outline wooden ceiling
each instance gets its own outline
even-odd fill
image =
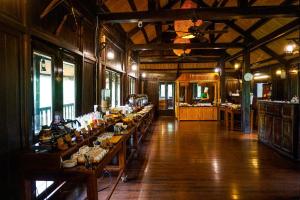
[[[191,55],[181,59],[173,54],[172,49],[168,50],[154,50],[140,51],[141,63],[141,69],[149,70],[170,69],[189,69],[194,68],[203,69],[214,68],[217,64],[219,59],[225,56],[227,62],[225,68],[233,69],[232,63],[236,60],[240,60],[243,58],[238,53],[242,50],[238,48],[226,48],[223,53],[219,51],[214,54],[214,50],[207,50],[212,55],[204,55],[204,53],[193,49]],[[204,36],[210,39],[209,44],[212,43],[233,43],[254,42],[267,38],[271,33],[284,27],[298,19],[295,17],[278,17],[274,18],[261,18],[239,19],[219,21],[214,21],[214,30],[227,30],[227,33],[217,33]],[[287,42],[286,38],[299,37],[299,29],[294,30],[284,34],[276,39],[259,46],[251,51],[251,63],[253,68],[266,67],[272,65],[286,65],[290,60],[300,55],[288,56],[284,55],[284,47]],[[120,23],[121,27],[131,40],[133,44],[139,45],[152,44],[158,44],[161,42],[166,42],[171,36],[167,32],[168,26],[173,24],[174,21],[144,22],[142,28],[138,28],[137,23]],[[178,0],[104,0],[104,6],[111,13],[121,12],[154,11],[160,11],[172,9],[179,9],[182,1]],[[245,0],[193,0],[200,8],[211,7],[217,8],[226,7],[237,7],[239,3]],[[299,5],[299,0],[249,0],[248,6],[280,6]],[[188,57],[194,58],[190,61]],[[195,59],[198,63],[193,63]],[[203,60],[203,62],[198,62],[199,60]]]

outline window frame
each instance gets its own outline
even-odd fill
[[[129,95],[134,94],[136,94],[136,78],[129,76],[128,75],[129,81],[129,88],[128,92],[129,90]],[[134,89],[134,91],[131,90]]]
[[[108,67],[105,71],[105,88],[110,90],[110,95],[111,101],[110,103],[112,107],[117,107],[121,105],[122,86],[122,82],[121,79],[122,73],[119,72],[111,69],[109,68]],[[112,103],[113,99],[113,93],[112,89],[113,81],[113,77],[114,75],[115,89],[115,93],[114,91],[115,99],[114,97],[115,101],[113,105]],[[109,83],[109,87],[107,87],[107,74],[109,78],[108,77]],[[118,82],[117,80],[119,80],[119,95],[118,92]],[[117,78],[118,76],[118,79]]]

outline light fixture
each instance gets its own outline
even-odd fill
[[[287,45],[285,46],[284,50],[287,55],[293,55],[299,53],[299,49],[300,41],[298,38],[288,38],[290,39],[286,39],[289,41]]]
[[[279,70],[276,70],[276,75],[278,75],[278,76],[282,74],[282,73],[281,69],[277,69]]]
[[[240,63],[238,62],[237,61],[234,65],[235,70],[239,69],[240,67]]]
[[[131,66],[132,71],[136,71],[137,69],[137,64],[135,63],[134,62]]]
[[[221,71],[222,70],[218,67],[214,69],[215,74],[216,73],[220,73]]]
[[[146,77],[146,73],[143,72],[142,74],[142,78],[145,78]]]
[[[298,69],[296,67],[292,67],[289,71],[290,74],[298,74]]]
[[[281,73],[280,75],[281,79],[285,79],[286,77],[286,71],[287,70],[283,69],[282,68]]]
[[[113,60],[115,56],[113,51],[110,49],[109,49],[107,53],[107,57],[109,60]]]
[[[180,38],[187,39],[191,39],[195,38],[195,35],[194,35],[190,33],[189,33],[185,35]]]
[[[268,75],[263,74],[259,73],[255,73],[257,74],[254,74],[254,78],[252,79],[256,80],[267,79],[271,77]]]
[[[46,64],[44,59],[42,59],[41,62],[40,66],[41,64],[41,71],[45,72],[46,70],[47,72],[46,68]]]

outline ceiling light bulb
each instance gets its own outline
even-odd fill
[[[285,48],[285,53],[288,54],[292,54],[294,51],[296,46],[295,45],[293,42],[289,42],[287,46]]]
[[[142,73],[142,78],[145,78],[146,77],[146,73]]]
[[[192,39],[196,37],[192,34],[188,34],[181,37],[184,39]]]
[[[107,53],[107,58],[110,60],[114,59],[114,55],[115,56],[113,51],[111,50],[110,49]]]
[[[234,66],[235,69],[239,69],[240,65],[239,63],[235,63]]]
[[[281,69],[277,69],[279,70],[276,70],[276,75],[281,75],[282,71],[281,73]]]
[[[219,73],[221,71],[220,68],[215,68],[214,72],[215,70],[215,73]]]
[[[132,64],[131,69],[132,67],[132,71],[136,71],[137,69],[137,64],[133,63],[135,64]]]

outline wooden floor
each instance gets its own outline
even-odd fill
[[[232,132],[226,131],[220,126],[218,122],[176,122],[172,117],[161,118],[154,124],[153,133],[148,135],[139,156],[137,160],[133,161],[129,167],[129,181],[125,183],[121,182],[118,185],[111,199],[117,200],[124,199],[180,199],[184,200],[199,199],[252,199],[256,200],[261,199],[300,199],[300,177],[299,164],[293,162],[279,155],[272,150],[262,144],[258,143],[255,134],[242,134],[238,132]],[[85,196],[85,188],[76,187],[76,199]],[[103,198],[107,192],[99,192],[99,197]]]

